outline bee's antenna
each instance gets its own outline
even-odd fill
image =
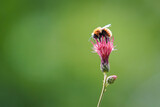
[[[88,41],[90,41],[92,37],[93,36],[91,36]]]
[[[105,26],[102,28],[107,28],[111,26],[111,24],[109,24]]]

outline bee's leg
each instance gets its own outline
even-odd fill
[[[101,43],[102,34],[100,34],[99,36],[99,40]]]
[[[107,43],[108,42],[108,38],[106,37],[105,36],[106,42]]]
[[[107,44],[109,40],[110,42],[110,38],[106,35],[105,37],[106,41]]]
[[[102,41],[103,33],[100,33],[99,36],[99,41],[101,42]]]
[[[101,42],[101,38],[98,38],[100,42]]]

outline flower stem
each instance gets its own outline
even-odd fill
[[[104,93],[106,88],[108,85],[106,82],[107,78],[107,76],[105,72],[104,75],[103,85],[100,97],[98,102],[97,107],[99,107]]]

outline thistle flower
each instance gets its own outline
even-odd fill
[[[114,39],[112,38],[111,40],[111,37],[108,37],[104,35],[98,40],[99,39],[95,39],[96,43],[93,43],[91,40],[91,42],[93,45],[93,50],[100,56],[101,60],[101,68],[102,72],[108,72],[110,68],[108,58],[109,60],[109,56],[110,54],[114,49],[113,43]]]

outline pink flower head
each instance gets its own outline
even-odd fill
[[[101,70],[104,72],[108,72],[110,68],[108,60],[109,58],[110,53],[114,50],[113,41],[114,41],[113,37],[111,40],[111,37],[106,36],[102,35],[101,39],[100,37],[99,40],[96,38],[94,38],[96,42],[97,43],[93,43],[91,40],[91,42],[93,45],[93,50],[100,56],[101,60]]]

